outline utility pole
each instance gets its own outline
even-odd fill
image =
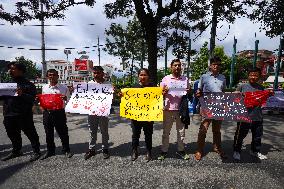
[[[99,67],[100,65],[100,46],[104,46],[102,45],[100,45],[99,37],[98,35],[97,41],[97,45],[92,47],[97,47],[98,49],[98,57]]]
[[[255,40],[255,49],[254,54],[253,67],[254,69],[256,66],[257,56],[258,52],[258,48],[259,40]],[[256,38],[256,34],[255,32],[255,36]]]
[[[98,49],[98,53],[99,63],[99,67],[100,65],[100,47],[99,36],[98,38],[98,44],[97,42]]]
[[[188,59],[187,64],[188,62],[187,67],[187,78],[189,78],[189,74],[190,70],[189,72],[190,68],[190,60],[191,46],[191,28],[189,28],[189,37],[188,52]]]
[[[165,62],[164,75],[166,75],[167,71],[167,58],[168,44],[168,38],[166,38],[166,42],[165,51]]]
[[[232,89],[233,83],[234,66],[236,63],[236,48],[237,40],[234,35],[233,53],[232,56],[231,68],[230,75],[230,89]]]
[[[276,68],[275,73],[274,88],[274,90],[278,89],[278,79],[280,67],[281,58],[282,54],[282,51],[284,48],[283,49],[284,43],[284,38],[283,38],[282,39],[280,35],[280,40],[278,55]],[[283,35],[282,37],[283,37],[284,37]]]
[[[45,40],[44,25],[44,20],[43,9],[43,5],[42,0],[40,0],[41,16],[41,43],[42,59],[42,78],[46,78],[46,74],[47,68],[45,57]]]

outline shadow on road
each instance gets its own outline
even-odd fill
[[[12,176],[17,172],[20,170],[28,164],[30,163],[28,162],[23,162],[13,165],[0,169],[0,184],[4,183],[5,181],[6,180],[10,178]]]

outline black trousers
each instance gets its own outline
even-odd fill
[[[39,151],[40,153],[40,148],[39,137],[35,128],[33,120],[33,115],[34,114],[30,113],[29,114],[14,116],[4,116],[4,120],[3,122],[8,136],[12,143],[13,149],[14,152],[18,152],[21,151],[22,145],[21,131],[23,131],[30,141],[34,152],[38,153]]]
[[[153,122],[141,121],[132,120],[132,125],[131,123],[132,131],[132,148],[137,148],[139,145],[139,140],[142,128],[143,128],[144,133],[145,137],[145,140],[147,151],[151,151],[152,149],[152,142],[153,126]]]
[[[260,152],[261,144],[261,138],[263,134],[263,122],[261,121],[252,121],[252,123],[248,123],[240,122],[237,123],[237,129],[235,133],[234,140],[234,151],[241,152],[242,144],[243,144],[243,140],[247,135],[250,129],[252,133],[251,150],[254,152]]]
[[[66,115],[64,109],[60,109],[62,110],[50,110],[52,111],[45,110],[43,113],[43,122],[46,135],[46,137],[47,151],[51,152],[55,152],[54,133],[54,127],[61,140],[62,144],[62,151],[65,152],[69,152],[70,150],[69,143],[68,128],[66,122]]]

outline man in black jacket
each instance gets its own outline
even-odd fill
[[[2,162],[22,155],[21,150],[22,146],[21,129],[30,141],[34,152],[31,156],[30,161],[34,161],[40,158],[40,148],[39,137],[35,128],[33,120],[33,114],[32,109],[36,94],[36,89],[35,85],[30,82],[24,77],[24,73],[26,72],[26,68],[24,64],[14,62],[8,65],[9,71],[12,78],[12,82],[17,84],[17,96],[7,96],[3,97],[4,101],[3,108],[4,124],[7,134],[10,139],[12,143],[13,148],[12,152],[2,159]]]

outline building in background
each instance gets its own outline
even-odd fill
[[[75,59],[74,62],[68,62],[64,60],[53,60],[47,61],[47,70],[50,69],[54,69],[58,71],[59,77],[59,82],[62,83],[71,84],[72,82],[89,81],[92,75],[91,74],[93,63],[91,60],[85,59]]]
[[[262,70],[262,75],[264,76],[268,76],[270,72],[275,72],[277,57],[273,52],[268,50],[262,49],[263,50],[259,50],[257,54],[257,61],[256,66]],[[254,57],[254,50],[244,50],[237,53],[240,57],[244,57],[252,61],[253,61]],[[283,64],[280,65],[280,71],[283,66]],[[282,59],[282,63],[284,59],[284,57],[283,56]]]

